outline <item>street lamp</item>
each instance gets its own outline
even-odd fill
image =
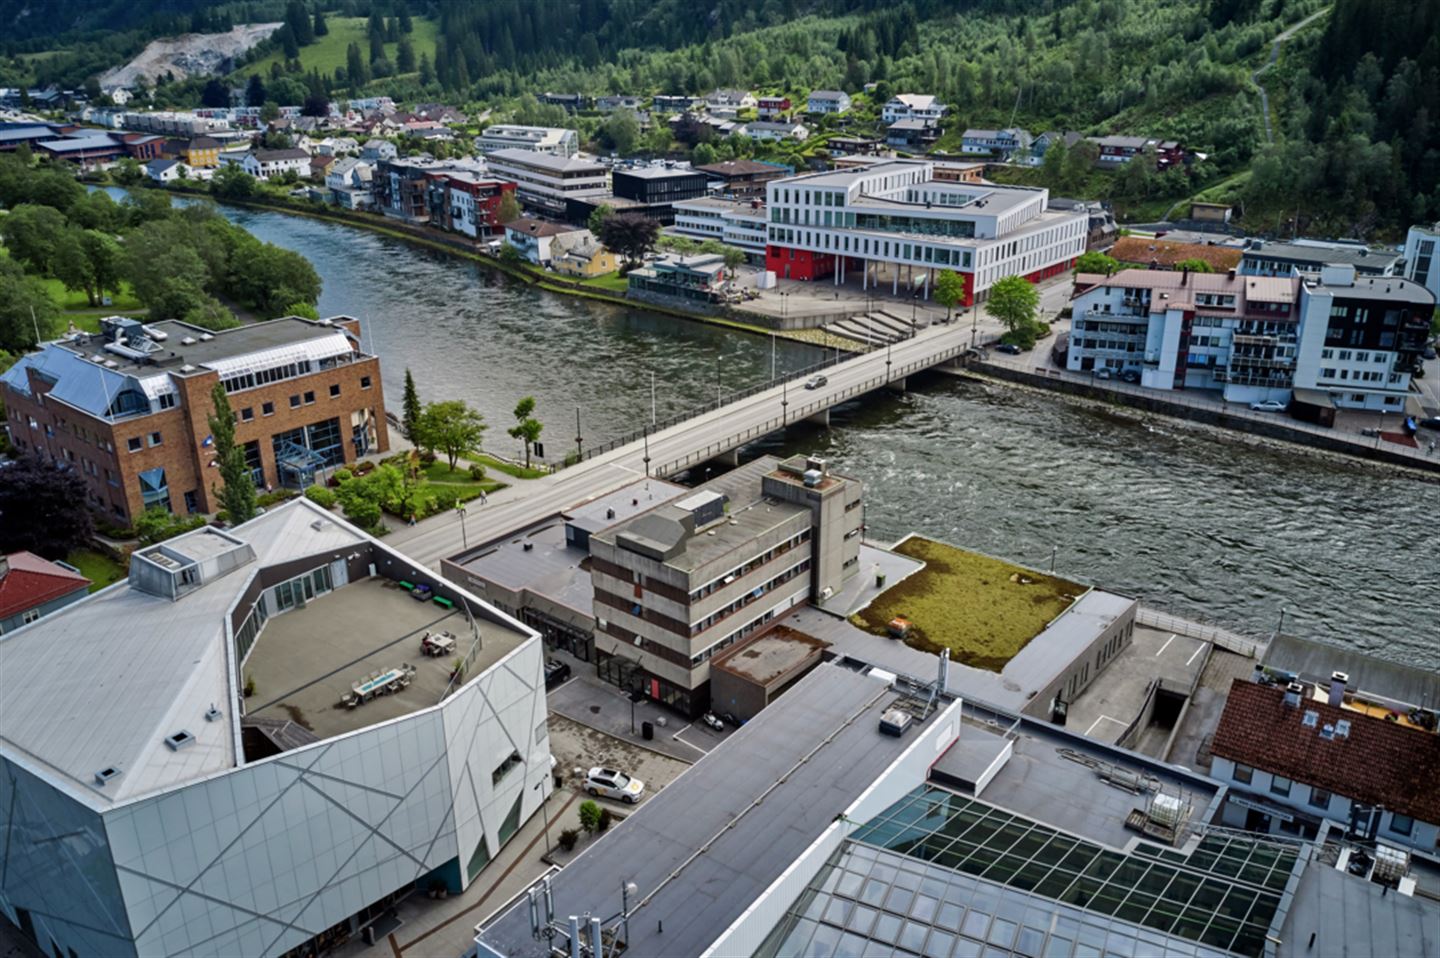
[[[544,826],[545,854],[549,855],[551,851],[549,840],[548,803],[548,796],[542,794],[541,803],[541,807]],[[543,788],[544,782],[540,781],[535,783],[532,789],[539,790]]]
[[[468,549],[468,540],[466,535],[465,520],[467,512],[466,507],[457,501],[455,508],[459,516],[460,522],[462,529],[462,548]]]
[[[1280,610],[1279,622],[1278,622],[1272,641],[1278,638],[1283,630],[1284,621],[1288,610],[1282,606]]]

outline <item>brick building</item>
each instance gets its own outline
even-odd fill
[[[356,461],[357,456],[389,450],[379,360],[360,351],[358,321],[347,317],[316,321],[287,317],[214,334],[173,319],[146,325],[130,318],[102,319],[100,334],[77,334],[24,356],[0,378],[10,440],[20,449],[68,463],[86,480],[90,505],[119,521],[131,522],[148,507],[159,506],[178,513],[208,513],[219,509],[213,489],[218,483],[208,422],[213,384],[224,381],[237,420],[236,441],[244,446],[257,486],[302,488],[312,483],[318,471]]]

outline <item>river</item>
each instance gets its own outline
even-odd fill
[[[1359,649],[1408,664],[1440,668],[1440,634],[1432,604],[1440,566],[1434,548],[1434,486],[1364,466],[1278,448],[1255,447],[1159,419],[1119,416],[1012,389],[986,387],[932,375],[905,396],[872,395],[838,410],[829,429],[797,427],[752,451],[822,453],[837,470],[865,481],[869,534],[886,541],[914,531],[1046,569],[1054,555],[1056,571],[1141,598],[1159,608],[1267,636],[1286,607],[1285,631]],[[348,313],[364,320],[367,346],[381,356],[389,406],[398,408],[405,368],[413,370],[423,399],[463,398],[481,410],[491,425],[486,446],[506,452],[516,443],[504,434],[516,398],[533,393],[550,442],[572,445],[576,406],[587,444],[639,426],[651,415],[651,374],[659,417],[714,399],[718,366],[721,390],[737,389],[769,377],[771,364],[796,369],[816,360],[813,348],[752,336],[650,313],[545,293],[490,274],[474,264],[356,229],[284,214],[225,207],[224,215],[263,239],[307,255],[324,280],[320,314]]]

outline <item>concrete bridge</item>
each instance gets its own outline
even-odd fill
[[[828,423],[832,407],[880,389],[903,390],[908,376],[955,361],[970,347],[971,329],[958,323],[925,328],[909,339],[830,363],[817,371],[828,380],[815,390],[803,387],[814,371],[806,371],[773,385],[765,384],[684,417],[683,421],[659,424],[585,450],[583,461],[541,479],[522,481],[489,497],[488,505],[469,504],[464,518],[457,514],[436,516],[421,525],[399,529],[390,537],[400,550],[432,566],[469,546],[552,515],[581,501],[604,494],[644,476],[670,477],[710,461],[736,462],[740,447],[805,420]]]

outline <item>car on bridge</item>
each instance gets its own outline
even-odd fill
[[[813,376],[804,384],[804,388],[808,390],[812,390],[824,387],[828,384],[828,377],[818,374]]]

